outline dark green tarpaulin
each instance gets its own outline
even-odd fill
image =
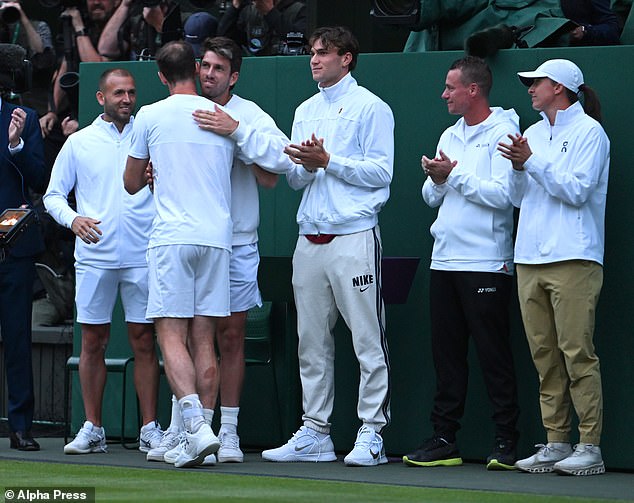
[[[406,43],[404,52],[418,52],[440,50],[463,50],[465,39],[475,32],[501,24],[527,29],[521,40],[529,47],[554,44],[553,39],[565,31],[564,27],[569,21],[564,17],[559,5],[559,0],[475,0],[471,1],[449,0],[421,0],[421,18],[419,23],[411,33]]]

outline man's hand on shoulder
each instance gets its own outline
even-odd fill
[[[238,128],[239,122],[231,117],[227,112],[215,105],[215,111],[203,110],[197,110],[192,114],[199,127],[204,130],[213,132],[223,136],[227,136],[233,133]]]

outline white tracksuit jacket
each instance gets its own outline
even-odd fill
[[[585,113],[581,104],[577,102],[566,109],[558,111],[553,126],[542,112],[543,120],[529,127],[524,134],[533,153],[525,164],[523,172],[514,170],[511,176],[510,193],[513,204],[521,208],[515,247],[515,262],[521,264],[541,264],[576,259],[583,259],[603,263],[605,225],[604,221],[609,169],[610,143],[601,125]]]
[[[324,148],[331,154],[327,169],[319,169],[312,173],[307,172],[301,165],[295,165],[287,174],[287,180],[290,187],[296,190],[304,189],[297,214],[300,235],[309,234],[350,234],[374,228],[378,222],[378,213],[389,197],[389,187],[393,173],[394,145],[393,139],[394,119],[389,106],[374,94],[358,85],[352,75],[348,74],[336,84],[327,88],[318,87],[319,92],[301,104],[295,112],[291,140],[296,144],[309,139],[313,133],[325,140]]]
[[[147,266],[146,253],[155,208],[150,190],[146,187],[134,195],[127,194],[123,185],[123,175],[130,146],[133,117],[120,134],[113,123],[104,121],[100,115],[88,126],[68,137],[59,153],[52,170],[50,182],[44,198],[45,207],[54,219],[60,224],[70,228],[74,219],[79,215],[101,220],[99,227],[103,233],[98,243],[89,245],[76,237],[75,244],[75,258],[78,263],[106,269]],[[67,197],[74,188],[77,205],[77,212],[69,207]]]
[[[436,152],[442,151],[453,161],[458,161],[444,184],[436,185],[429,176],[424,183],[422,190],[423,199],[431,207],[439,207],[437,218],[430,230],[434,240],[431,269],[450,271],[493,272],[512,272],[513,248],[512,242],[513,212],[508,190],[508,180],[512,167],[510,161],[503,158],[497,147],[499,141],[508,141],[507,134],[515,134],[519,128],[519,118],[513,109],[507,110],[493,106],[492,113],[484,121],[470,129],[469,138],[465,137],[465,120],[461,118],[441,135]]]

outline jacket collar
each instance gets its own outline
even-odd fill
[[[358,86],[357,82],[349,72],[340,81],[333,85],[325,88],[318,86],[319,91],[326,101],[331,102],[335,102],[343,98],[349,91]]]
[[[130,121],[125,126],[121,134],[114,123],[103,120],[103,114],[101,114],[91,123],[96,127],[102,130],[108,134],[116,138],[122,138],[127,136],[131,133],[134,120],[134,116],[130,116]]]
[[[562,126],[571,124],[578,120],[580,116],[585,115],[585,112],[580,102],[578,101],[573,104],[567,108],[563,110],[558,110],[556,114],[554,126]],[[540,114],[543,118],[546,123],[550,126],[550,122],[548,118],[544,112],[540,112]]]
[[[491,112],[487,118],[474,126],[473,133],[474,135],[486,130],[499,123],[502,118],[505,118],[514,123],[519,129],[519,118],[514,109],[510,109],[506,110],[500,107],[490,107]],[[450,127],[450,132],[464,140],[465,122],[464,117],[460,117],[454,125]]]

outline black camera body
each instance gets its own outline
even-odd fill
[[[0,17],[3,22],[7,24],[12,24],[17,22],[20,18],[20,13],[17,8],[12,6],[8,6],[0,9]],[[0,0],[0,8],[5,2],[6,4],[5,0]]]
[[[278,51],[278,55],[304,55],[309,53],[306,46],[306,40],[303,33],[299,32],[290,32],[286,35],[286,39],[281,41]]]

